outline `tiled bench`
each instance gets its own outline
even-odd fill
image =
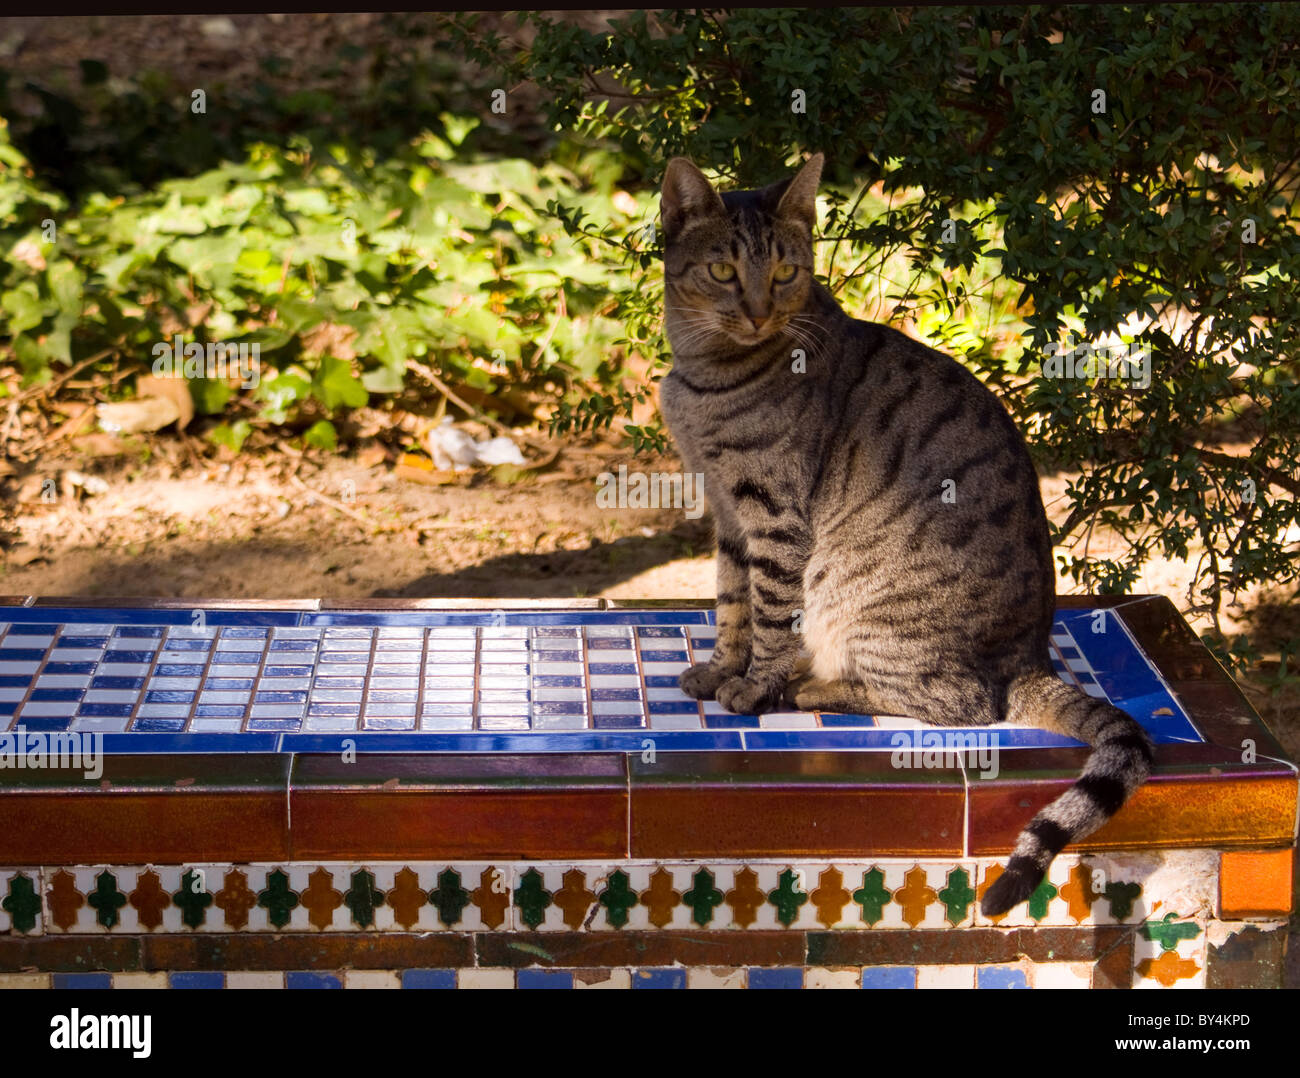
[[[688,699],[675,687],[680,670],[710,654],[713,611],[693,603],[379,601],[359,604],[142,601],[109,605],[11,596],[0,604],[0,984],[230,986],[811,987],[1223,986],[1280,982],[1296,819],[1297,771],[1228,678],[1163,597],[1062,597],[1051,645],[1058,674],[1134,714],[1158,745],[1154,777],[1102,831],[1061,856],[1029,903],[998,919],[977,910],[1022,825],[1077,776],[1088,749],[1047,731],[995,727],[969,755],[938,753],[912,719],[803,713],[740,717]],[[89,759],[53,758],[69,749],[92,750]]]

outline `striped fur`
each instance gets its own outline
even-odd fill
[[[972,726],[1008,721],[1058,730],[1095,746],[1079,782],[1035,817],[1020,837],[1008,867],[982,900],[985,914],[1004,912],[1031,894],[1059,849],[1098,828],[1148,776],[1152,751],[1146,735],[1133,719],[1055,678],[1047,654],[1056,595],[1048,526],[1034,469],[1020,433],[994,395],[958,363],[885,326],[849,318],[812,274],[816,192],[822,161],[818,154],[791,180],[755,191],[717,193],[699,170],[683,158],[670,161],[663,188],[666,326],[675,361],[661,385],[661,408],[688,470],[702,473],[718,542],[718,639],[713,658],[682,675],[682,690],[744,714],[780,707],[910,715],[935,726]]]

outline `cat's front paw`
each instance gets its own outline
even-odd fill
[[[760,714],[774,709],[781,701],[784,684],[753,680],[747,677],[733,677],[724,682],[717,690],[716,699],[721,706],[736,714]]]
[[[733,669],[728,669],[710,662],[706,662],[691,666],[680,677],[679,686],[686,695],[702,700],[713,700],[720,685],[735,676],[737,671]]]

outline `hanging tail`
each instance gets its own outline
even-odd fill
[[[1135,720],[1111,704],[1089,696],[1049,672],[1037,671],[1014,678],[1008,690],[1007,721],[1056,730],[1094,747],[1077,783],[1037,814],[1019,836],[1008,865],[982,899],[981,910],[987,917],[1004,913],[1029,897],[1041,882],[1053,857],[1066,845],[1092,833],[1116,813],[1132,793],[1147,780],[1152,762],[1152,745],[1146,733]]]

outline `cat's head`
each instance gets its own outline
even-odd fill
[[[679,340],[695,346],[720,336],[741,347],[754,346],[784,332],[791,318],[802,309],[812,282],[813,258],[812,232],[816,222],[816,194],[824,158],[816,153],[793,177],[760,189],[719,194],[702,172],[685,157],[668,161],[661,200],[668,324],[676,352]]]

